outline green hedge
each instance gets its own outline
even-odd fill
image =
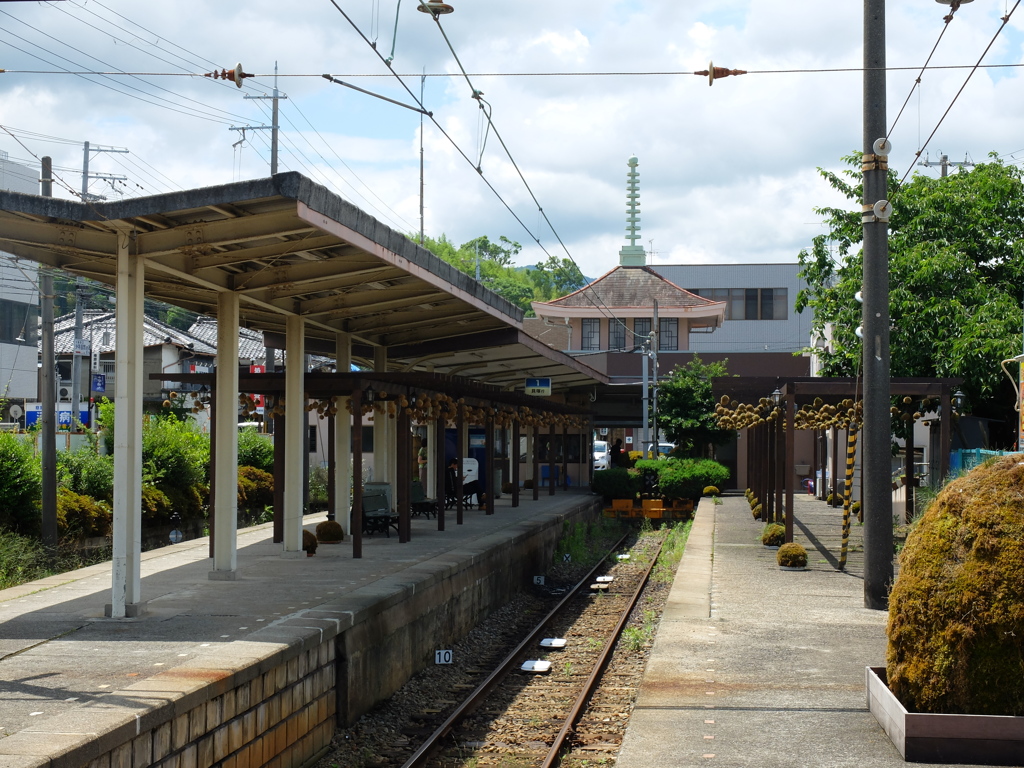
[[[24,534],[38,533],[40,525],[41,472],[39,459],[35,454],[30,439],[10,433],[0,433],[0,527]]]
[[[594,472],[591,487],[594,493],[601,495],[607,499],[624,498],[635,499],[639,490],[639,472],[620,467],[614,467],[606,470],[599,470]]]

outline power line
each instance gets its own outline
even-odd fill
[[[914,92],[919,88],[923,74],[935,53],[959,6],[958,4],[952,4],[950,13],[943,18],[944,23],[937,39],[932,48],[913,85],[890,128],[886,134],[886,138],[890,138]]]
[[[1006,26],[1014,12],[1020,4],[1021,0],[1016,0],[1013,6],[1001,19],[1002,23],[980,56],[977,62],[968,74],[960,88],[955,95],[933,130],[924,143],[915,154],[915,161],[918,159],[936,133],[966,87],[971,78],[981,66],[981,62]],[[913,161],[899,183],[901,187],[915,166]]]
[[[540,72],[487,72],[467,73],[471,77],[510,78],[558,77],[651,77],[706,76],[706,72],[675,70],[654,70],[650,71],[592,71],[574,72],[562,71]],[[53,70],[34,70],[0,69],[0,73],[44,75],[88,75],[170,77],[204,78],[205,73],[143,71]],[[743,74],[761,75],[782,74],[806,74],[861,73],[873,71],[902,72],[922,69],[916,65],[872,68],[856,67],[771,69],[747,70]],[[329,73],[329,77],[344,78],[375,78],[406,77],[449,78],[453,76],[451,72],[420,73],[390,73]],[[945,70],[1019,68],[1024,67],[1024,63],[1005,63],[1001,64],[988,64],[936,65],[925,67],[926,71]],[[278,73],[280,78],[324,78],[324,73]],[[251,78],[270,78],[274,73],[253,73]]]

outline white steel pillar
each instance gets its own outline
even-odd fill
[[[373,435],[373,480],[379,482],[390,482],[391,444],[389,440],[388,418],[385,406],[383,413],[374,412]],[[374,372],[387,373],[387,348],[380,346],[374,348]]]
[[[211,580],[235,580],[237,564],[237,494],[238,472],[237,465],[239,372],[238,361],[239,339],[239,294],[227,291],[218,295],[217,332],[217,362],[215,402],[216,436],[215,464],[213,481],[215,489],[213,570],[208,574]]]
[[[133,234],[127,229],[118,230],[115,376],[116,380],[114,444],[114,495],[112,571],[112,601],[105,613],[112,618],[134,617],[142,612],[140,579],[143,370],[143,332],[144,258],[129,252]]]
[[[436,498],[438,492],[436,479],[437,477],[435,469],[438,461],[443,461],[443,456],[439,457],[437,454],[437,423],[435,419],[431,419],[426,423],[427,474],[426,472],[427,481],[425,489],[426,495],[431,498]]]
[[[352,421],[351,416],[345,406],[350,399],[346,397],[338,400],[336,404],[337,412],[334,417],[335,423],[334,433],[335,439],[335,506],[334,510],[335,520],[341,524],[347,534],[351,532],[351,505],[352,471],[351,438]],[[341,373],[349,373],[351,366],[351,336],[347,333],[338,333],[336,337],[336,372]]]
[[[305,440],[307,420],[304,383],[305,365],[304,331],[305,321],[301,316],[289,316],[286,321],[285,414],[285,471],[283,501],[284,507],[284,557],[300,557],[302,552],[303,478],[301,469],[305,466],[304,453],[307,448]]]

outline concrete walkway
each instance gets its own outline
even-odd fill
[[[110,601],[110,563],[106,563],[0,591],[0,766],[47,765],[46,744],[58,749],[70,723],[85,718],[98,704],[144,714],[153,703],[138,691],[146,679],[176,668],[182,676],[195,669],[233,669],[259,649],[314,631],[324,615],[348,615],[407,588],[516,537],[530,527],[595,501],[588,491],[572,490],[549,496],[545,488],[536,502],[526,496],[515,510],[508,495],[496,500],[496,514],[467,509],[463,526],[456,525],[454,510],[448,510],[445,532],[437,531],[437,520],[413,519],[411,542],[401,545],[396,535],[363,537],[363,558],[352,559],[351,539],[336,545],[321,545],[313,558],[284,559],[279,544],[271,543],[271,524],[241,531],[238,540],[238,580],[209,581],[208,539],[199,539],[145,553],[142,559],[142,593],[147,609],[139,619],[104,619],[104,605]],[[325,518],[321,515],[305,518],[307,530]]]
[[[796,539],[809,550],[809,570],[785,573],[776,566],[775,553],[760,546],[761,524],[753,520],[743,496],[734,496],[717,506],[703,499],[661,623],[641,691],[616,766],[622,768],[721,766],[844,768],[877,768],[906,765],[866,707],[865,666],[885,665],[885,613],[864,608],[862,530],[855,522],[850,542],[854,549],[845,573],[836,571],[831,562],[838,556],[841,532],[841,512],[807,496],[795,498]]]

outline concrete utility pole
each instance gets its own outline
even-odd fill
[[[947,155],[941,154],[939,162],[932,162],[927,160],[923,161],[918,161],[917,165],[927,167],[941,166],[941,177],[946,178],[948,174],[948,167],[951,166],[965,167],[963,166],[973,167],[977,164],[967,161],[956,161],[950,162]]]
[[[72,359],[71,428],[80,417],[81,387],[81,362],[84,354],[83,337],[83,317],[84,279],[79,276],[76,280],[76,294],[74,344]],[[122,175],[99,173],[90,173],[89,167],[91,152],[130,153],[128,149],[100,146],[91,146],[87,140],[84,145],[81,196],[82,202],[87,202],[106,199],[102,196],[91,194],[88,190],[90,178],[112,181],[118,180],[123,181],[128,178]]]
[[[55,421],[56,417],[54,335],[53,309],[54,301],[52,272],[49,267],[42,267],[39,273],[39,284],[41,313],[41,360],[39,384],[39,397],[41,405],[40,422],[40,446],[42,479],[41,492],[41,528],[43,544],[50,556],[56,556],[58,541]],[[42,157],[41,196],[52,197],[52,164],[51,157]]]
[[[244,136],[244,130],[271,130],[271,175],[278,174],[278,153],[279,113],[279,100],[289,98],[284,95],[280,95],[278,88],[278,64],[275,60],[275,75],[273,95],[269,96],[262,95],[258,96],[244,95],[243,99],[263,100],[272,99],[272,125],[232,127],[228,130],[242,131]]]
[[[891,507],[890,394],[888,250],[887,235],[891,206],[887,199],[888,156],[891,146],[886,137],[886,70],[885,0],[864,0],[863,213],[863,319],[864,431],[862,449],[865,568],[864,579],[865,606],[870,609],[887,610],[889,590],[893,579]]]

